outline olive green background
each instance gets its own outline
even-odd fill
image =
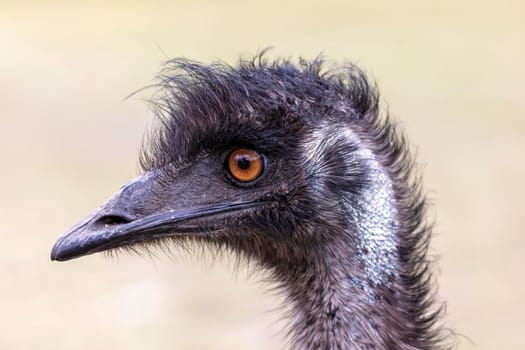
[[[275,47],[268,55],[313,58],[322,52],[330,63],[352,61],[364,68],[380,83],[384,104],[408,132],[425,176],[425,184],[434,205],[429,215],[437,221],[432,251],[438,258],[439,297],[448,302],[447,324],[460,334],[459,349],[524,349],[525,283],[524,279],[525,117],[525,2],[519,1],[233,1],[0,1],[0,349],[282,349],[280,298],[259,281],[261,275],[238,267],[227,256],[215,260],[174,250],[170,256],[160,252],[155,258],[124,254],[112,259],[100,254],[65,263],[49,262],[49,252],[55,239],[138,173],[137,155],[144,130],[151,124],[152,114],[144,100],[151,96],[147,90],[125,100],[127,95],[149,84],[165,58],[182,56],[210,62],[218,58],[234,64],[239,55],[249,57],[267,46]]]

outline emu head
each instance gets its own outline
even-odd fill
[[[444,339],[437,321],[442,309],[433,309],[431,274],[427,257],[430,229],[424,222],[425,202],[404,138],[389,119],[378,117],[378,96],[361,71],[351,65],[331,71],[323,70],[321,60],[293,64],[285,60],[269,63],[260,57],[253,61],[241,61],[236,68],[219,63],[207,66],[180,59],[169,62],[159,79],[160,91],[153,103],[161,122],[142,151],[141,162],[144,174],[129,183],[85,220],[65,234],[55,243],[51,255],[52,260],[66,260],[102,251],[128,247],[134,249],[171,241],[175,243],[196,242],[220,249],[225,248],[254,260],[269,271],[285,290],[294,311],[292,319],[292,342],[299,348],[391,348],[394,343],[396,349],[435,348]]]
[[[376,256],[372,270],[387,264],[393,249],[385,239],[395,227],[394,213],[385,195],[391,192],[391,185],[366,144],[373,141],[372,135],[362,135],[377,119],[377,96],[362,72],[351,65],[334,72],[323,71],[321,59],[296,65],[289,62],[241,61],[237,68],[219,64],[207,66],[180,59],[171,61],[160,76],[160,94],[153,102],[161,120],[160,127],[153,133],[141,156],[143,175],[127,184],[83,222],[74,227],[57,241],[51,253],[52,260],[65,260],[116,248],[150,244],[168,239],[177,242],[191,240],[218,244],[255,259],[265,266],[284,273],[303,268],[305,261],[315,261],[332,252],[337,245],[345,244],[344,258],[358,263],[363,255],[374,249]],[[368,236],[362,234],[362,226],[368,227]]]

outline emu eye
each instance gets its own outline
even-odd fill
[[[245,148],[240,148],[233,151],[228,157],[226,167],[233,178],[240,182],[250,182],[255,180],[262,174],[265,165],[263,156],[254,150]]]

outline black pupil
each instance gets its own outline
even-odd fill
[[[244,156],[240,156],[237,160],[237,164],[239,168],[243,170],[247,170],[250,166],[250,160],[248,157]]]

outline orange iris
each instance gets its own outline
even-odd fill
[[[263,171],[264,163],[261,155],[252,149],[241,148],[234,151],[229,155],[227,163],[228,169],[231,175],[237,180],[241,182],[249,182],[253,181],[259,177]]]

